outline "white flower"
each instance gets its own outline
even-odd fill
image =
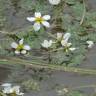
[[[49,0],[49,3],[53,5],[57,5],[62,1],[60,0]]]
[[[47,41],[49,40],[44,40],[44,41],[41,45],[43,46],[41,47],[47,48],[51,47],[53,42],[52,40]]]
[[[61,43],[62,46],[66,47],[70,47],[72,44],[73,43],[69,43],[64,40],[62,40]]]
[[[16,93],[14,94],[19,95],[23,96],[25,94],[21,92],[20,91],[20,86],[13,86],[12,88],[12,85],[8,83],[5,83],[2,85],[4,89],[2,91],[4,92],[2,93],[9,94]]]
[[[88,48],[92,48],[94,44],[94,42],[92,41],[86,41],[87,45],[88,43]]]
[[[69,33],[64,33],[66,34],[61,33],[57,33],[57,42],[58,40],[61,44],[63,48],[64,47],[65,52],[77,50],[75,49],[77,48],[71,47],[72,45],[72,43],[68,43],[68,41],[71,36],[71,34]]]
[[[72,46],[72,43],[69,43],[64,40],[63,41],[62,39],[61,44],[64,48],[65,52],[72,51],[76,50],[76,48],[70,46]]]
[[[23,42],[24,44],[24,39],[21,39],[18,44],[15,42],[12,43],[11,46],[14,50],[15,48],[15,54],[18,54],[16,55],[21,54],[26,54],[27,52],[27,51],[31,50],[30,46],[28,45],[24,45]]]
[[[64,94],[69,92],[70,91],[66,88],[65,88],[61,90],[56,91],[58,92],[58,95],[64,95]]]
[[[48,19],[49,21],[51,17],[49,16],[51,15],[47,15],[41,16],[41,13],[39,12],[35,12],[35,17],[27,17],[27,20],[31,22],[35,22],[34,23],[33,27],[35,31],[39,31],[41,27],[41,24],[46,27],[49,28],[50,26],[50,25],[48,21]]]
[[[66,34],[61,33],[57,33],[57,40],[63,40],[67,42],[69,39],[71,35],[70,33],[64,33]]]
[[[15,93],[14,92],[18,95],[24,96],[23,95],[25,94],[21,92],[20,91],[20,86],[14,86],[10,89],[11,93]]]

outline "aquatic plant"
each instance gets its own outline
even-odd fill
[[[8,96],[6,95],[10,96],[20,96],[18,95],[22,96],[25,94],[21,92],[20,91],[20,86],[15,86],[11,87],[13,86],[9,83],[5,83],[1,85],[3,88],[2,92],[5,94],[4,96]]]
[[[41,24],[44,26],[49,28],[50,26],[50,25],[47,21],[48,19],[49,21],[51,17],[49,16],[51,15],[45,15],[42,17],[40,12],[35,12],[35,17],[27,17],[27,20],[31,22],[35,22],[33,26],[33,27],[35,31],[39,31],[41,27],[40,23]]]
[[[22,39],[18,42],[20,43],[18,44],[15,42],[12,43],[11,46],[14,51],[15,49],[15,54],[19,55],[20,54],[26,54],[28,50],[29,51],[31,49],[29,45],[24,45],[23,42],[24,44],[24,39]]]
[[[57,66],[58,65],[71,66],[75,66],[79,64],[86,58],[86,54],[88,47],[92,47],[93,45],[92,41],[93,42],[95,43],[96,42],[95,23],[95,19],[96,13],[94,12],[90,12],[90,10],[87,10],[87,5],[85,1],[83,0],[79,1],[75,0],[61,0],[61,2],[57,5],[54,6],[49,3],[46,1],[43,2],[39,1],[35,1],[36,6],[32,6],[29,1],[23,1],[21,0],[20,3],[19,7],[25,12],[25,8],[28,13],[31,9],[31,13],[33,16],[35,12],[35,17],[25,17],[24,20],[25,21],[26,19],[34,23],[38,21],[41,25],[41,21],[44,19],[44,22],[47,22],[48,26],[49,25],[47,21],[45,21],[50,19],[50,28],[40,27],[40,26],[37,28],[39,32],[35,32],[33,26],[35,25],[32,25],[29,23],[28,27],[21,29],[20,31],[18,30],[14,32],[7,32],[2,30],[0,33],[1,34],[8,37],[1,39],[0,42],[0,54],[3,56],[12,56],[14,52],[12,53],[10,46],[11,43],[15,41],[16,42],[17,42],[22,38],[24,38],[25,42],[33,49],[28,53],[30,54],[27,54],[26,61],[27,62],[27,58],[31,58],[28,61],[37,63],[39,62],[42,66],[42,63],[50,65],[53,64]],[[53,42],[50,50],[44,50],[44,48],[42,48],[42,42],[45,40],[52,40]],[[66,35],[67,33],[71,34],[71,36],[72,37],[66,39]],[[41,12],[43,14],[50,14],[50,15],[41,16]],[[67,55],[66,53],[66,49],[71,50],[71,52],[67,52]],[[31,7],[27,8],[28,4]],[[64,45],[68,45],[67,48],[65,48],[66,46]],[[68,42],[64,42],[67,40],[68,39]],[[42,17],[38,19],[38,16],[40,17]],[[24,53],[26,53],[25,51],[24,49]],[[38,55],[39,53],[40,55],[40,56]],[[5,6],[6,8],[6,3]],[[50,17],[51,14],[51,18]],[[65,38],[64,36],[65,34]],[[34,61],[33,59],[34,57]]]
[[[0,23],[0,31],[1,29],[0,34],[1,35],[5,37],[3,38],[0,37],[0,58],[0,63],[5,64],[13,64],[24,65],[32,67],[49,69],[56,70],[61,70],[69,72],[75,72],[83,74],[95,74],[96,76],[96,70],[90,69],[76,68],[77,65],[82,63],[85,59],[86,58],[86,54],[93,46],[96,42],[96,12],[94,11],[90,11],[87,4],[85,0],[33,0],[35,1],[29,0],[21,0],[17,2],[19,3],[9,1],[7,2],[10,2],[13,6],[14,7],[10,8],[6,5],[10,5],[9,3],[5,4],[3,0],[2,2],[3,2],[5,6],[0,8],[0,18],[1,16]],[[7,9],[3,8],[6,7],[10,9],[14,8],[13,16],[14,14],[17,18],[19,14],[23,14],[19,17],[23,18],[23,19],[25,23],[25,20],[28,25],[23,27],[24,28],[17,28],[14,30],[6,30],[6,27],[2,25],[9,25],[8,21],[4,23],[4,20],[8,19],[8,16],[4,15],[3,12]],[[74,96],[78,94],[83,95],[79,92],[72,92],[67,96]],[[25,43],[29,45],[27,45],[23,44],[23,39],[21,38],[24,38]],[[13,53],[21,55],[17,57]],[[64,93],[66,91],[67,93],[67,90],[63,89]],[[45,27],[40,27],[43,25]],[[30,54],[25,54],[28,52]],[[44,16],[41,16],[42,13]],[[44,15],[45,14],[50,14],[48,15]],[[35,16],[33,16],[34,14],[35,12]],[[32,84],[36,87],[33,83]],[[50,19],[50,24],[49,22]],[[28,86],[31,87],[33,86]]]

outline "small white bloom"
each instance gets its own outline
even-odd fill
[[[15,54],[19,55],[20,54],[26,54],[27,52],[27,51],[31,50],[30,46],[28,45],[24,45],[24,39],[21,39],[18,44],[15,42],[12,43],[11,46],[15,51],[14,50]]]
[[[94,42],[92,41],[86,41],[87,45],[88,43],[88,48],[92,48],[94,44]]]
[[[60,0],[49,0],[49,3],[53,5],[57,5],[62,1]]]
[[[27,20],[31,22],[35,22],[34,23],[33,27],[35,31],[39,31],[41,27],[41,24],[46,27],[49,28],[50,26],[50,25],[48,21],[48,19],[49,21],[51,17],[49,16],[51,15],[47,15],[41,16],[41,13],[39,12],[35,12],[35,17],[27,17]]]
[[[63,40],[67,42],[71,36],[71,34],[69,33],[64,33],[66,34],[61,33],[57,33],[57,40]]]
[[[12,94],[14,92],[18,95],[24,95],[24,93],[20,92],[20,86],[13,86],[11,89]]]
[[[8,83],[6,83],[1,86],[5,89],[1,90],[4,92],[2,93],[9,94],[16,93],[14,94],[19,95],[23,96],[24,93],[20,92],[20,86],[13,86],[12,88],[12,85]]]
[[[62,33],[57,33],[57,40],[58,40],[62,39],[63,35]]]
[[[62,46],[66,47],[70,47],[72,44],[73,43],[69,43],[64,40],[62,40],[61,43]]]
[[[8,94],[10,93],[10,90],[12,86],[10,83],[5,83],[1,85],[4,89],[3,90],[2,89],[3,93]]]
[[[59,94],[60,96],[65,94],[69,92],[70,91],[66,88],[65,88],[61,90],[56,91],[58,92],[58,96]]]
[[[65,52],[72,51],[76,50],[76,48],[70,46],[72,46],[72,43],[69,43],[64,40],[63,41],[62,39],[61,44],[64,48]]]
[[[47,41],[49,40],[44,40],[44,41],[41,45],[43,46],[41,47],[47,48],[51,47],[53,42],[52,40]]]

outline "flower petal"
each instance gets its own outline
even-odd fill
[[[12,48],[16,49],[18,46],[19,45],[15,42],[14,41],[11,45]]]
[[[17,50],[16,49],[15,54],[19,55],[20,53],[21,52]]]
[[[11,87],[12,84],[8,83],[5,83],[0,86],[4,87]]]
[[[67,44],[68,43],[64,40],[62,40],[61,43],[62,46],[66,46]]]
[[[35,21],[35,17],[27,17],[27,20],[31,22]]]
[[[42,21],[42,23],[44,26],[49,28],[50,26],[49,22],[45,21]]]
[[[19,42],[20,45],[22,45],[24,41],[23,37]]]
[[[23,96],[25,94],[21,92],[16,95],[20,95]]]
[[[20,86],[15,86],[12,88],[13,92],[15,91],[17,95],[20,91]]]
[[[31,49],[29,45],[24,45],[24,48],[22,49],[29,50]]]
[[[88,45],[89,44],[94,44],[94,42],[92,41],[86,41]]]
[[[63,39],[67,42],[69,39],[71,35],[70,33],[66,33],[63,37]]]
[[[47,40],[43,40],[45,41],[41,44],[42,46],[43,47],[48,48],[48,41]]]
[[[35,23],[33,26],[33,27],[35,31],[39,31],[41,26],[40,23]]]
[[[42,18],[45,20],[50,20],[51,16],[49,15],[44,15]]]
[[[76,50],[76,48],[69,48],[70,51],[72,51]]]
[[[92,48],[94,46],[92,45],[88,45],[88,48]]]
[[[22,50],[21,53],[22,54],[26,54],[28,52],[26,50]]]
[[[11,88],[12,87],[7,87],[6,89],[5,87],[3,91],[2,89],[3,93],[8,94],[12,93]]]
[[[49,42],[49,47],[52,45],[53,41],[51,39]]]
[[[41,17],[41,13],[39,12],[35,12],[35,17],[40,18]]]
[[[94,42],[92,41],[86,41],[87,45],[88,43],[88,48],[92,48],[94,46]]]
[[[57,33],[57,39],[61,39],[63,34],[61,33]]]
[[[59,4],[61,0],[49,0],[49,3],[53,5],[58,5]]]
[[[70,47],[72,44],[73,43],[67,43],[67,47]]]

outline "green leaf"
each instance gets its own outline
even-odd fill
[[[82,16],[84,8],[83,4],[82,4],[78,2],[73,6],[71,7],[74,15],[78,21],[79,20],[80,20]]]

